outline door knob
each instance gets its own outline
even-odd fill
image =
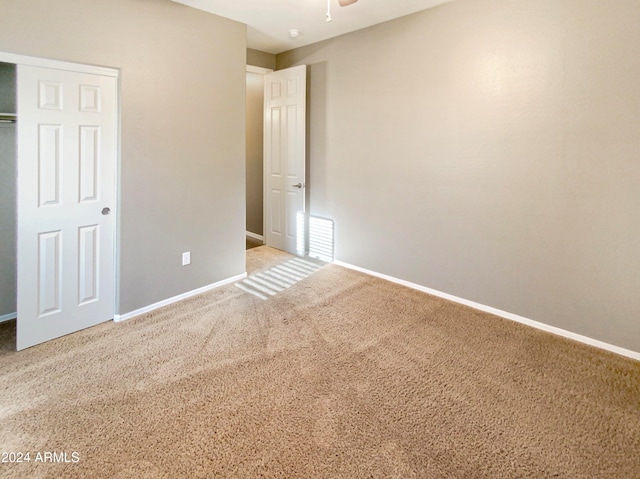
[[[106,207],[102,209],[101,213],[106,216],[107,215],[110,213],[110,208]]]
[[[297,184],[291,186],[297,188],[302,188],[303,186],[303,184],[301,183],[299,183]]]

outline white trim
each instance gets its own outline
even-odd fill
[[[98,66],[74,63],[35,57],[21,55],[3,52],[0,52],[0,62],[10,63],[24,65],[62,70],[106,76],[118,77],[119,73],[116,69]]]
[[[601,349],[634,359],[640,361],[640,352],[638,352],[623,348],[598,340],[527,318],[462,298],[445,293],[420,285],[383,274],[340,261],[334,259],[334,264],[379,278],[457,303],[532,327],[541,330],[586,344]]]
[[[259,67],[251,65],[246,65],[246,71],[252,73],[262,74],[264,75],[273,72],[274,70],[267,68]]]
[[[0,323],[8,321],[17,318],[17,313],[13,312],[15,313],[9,313],[4,315],[0,315]]]
[[[117,114],[116,137],[117,141],[115,173],[114,177],[115,185],[115,190],[114,205],[115,209],[114,228],[115,227],[113,248],[114,252],[114,273],[113,277],[114,289],[114,298],[113,308],[114,316],[120,305],[121,293],[121,215],[120,211],[121,199],[121,169],[122,153],[121,149],[122,141],[122,106],[121,102],[122,98],[122,78],[118,74],[117,83]]]
[[[261,235],[247,231],[246,232],[246,237],[252,238],[252,239],[263,242],[264,244],[264,237]]]
[[[191,297],[242,279],[247,277],[247,272],[231,277],[209,285],[175,296],[139,309],[131,312],[120,315],[114,315],[114,322],[120,322],[157,309]]]

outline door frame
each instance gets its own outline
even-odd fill
[[[116,154],[115,163],[114,186],[115,213],[113,239],[113,257],[114,265],[113,284],[114,290],[113,319],[116,317],[120,300],[120,229],[121,219],[120,210],[121,134],[121,80],[120,69],[93,65],[84,64],[16,54],[0,51],[0,62],[18,65],[23,65],[75,72],[107,76],[116,78],[116,123],[115,148]],[[16,197],[16,236],[17,230],[18,213],[17,206],[17,195]],[[19,265],[17,264],[15,273],[19,273]],[[19,128],[19,117],[16,128]],[[15,145],[17,153],[19,145]]]
[[[263,160],[263,193],[262,197],[263,205],[262,203],[263,217],[262,240],[263,244],[266,244],[266,233],[265,235],[266,227],[265,211],[266,199],[266,182],[267,184],[266,170],[264,167],[264,139],[262,146]],[[275,71],[273,69],[254,66],[252,65],[246,65],[246,73],[254,73],[263,75],[263,92],[264,90],[264,83],[266,80],[266,75]],[[264,100],[262,108],[263,112],[263,131],[264,129],[264,125],[266,110],[265,112]],[[247,187],[245,179],[245,189]],[[246,157],[245,159],[245,167],[246,165]],[[245,80],[245,87],[246,85],[246,78]],[[245,193],[245,199],[246,197],[246,191]],[[245,211],[246,209],[246,203],[245,205]]]

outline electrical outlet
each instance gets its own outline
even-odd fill
[[[191,262],[190,256],[190,252],[184,252],[182,255],[182,265],[189,265]]]

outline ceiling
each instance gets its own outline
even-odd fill
[[[346,7],[340,7],[337,0],[330,0],[332,21],[326,23],[327,0],[171,0],[176,2],[202,10],[243,23],[247,25],[247,47],[275,54],[337,36],[446,3],[453,0],[360,0],[356,3]],[[293,28],[301,33],[295,38],[291,38],[289,33]]]

